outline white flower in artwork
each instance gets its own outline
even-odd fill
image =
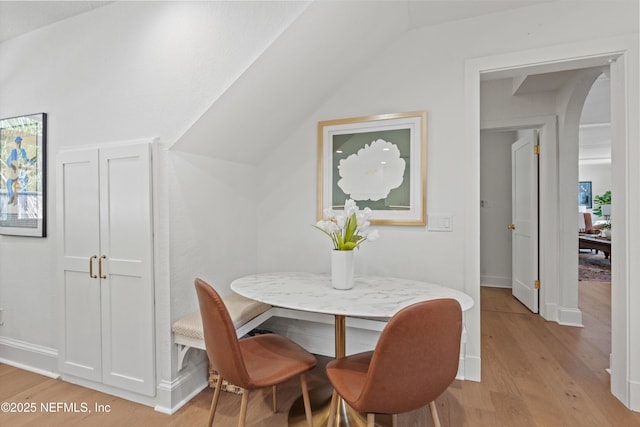
[[[355,200],[369,200],[376,201],[387,197],[391,190],[397,188],[402,184],[406,163],[400,156],[400,152],[396,144],[379,139],[366,145],[357,152],[340,161],[338,168],[341,179],[337,183],[343,192]]]

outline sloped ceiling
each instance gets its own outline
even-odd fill
[[[304,13],[219,98],[212,100],[212,105],[170,148],[237,162],[255,164],[279,144],[279,136],[290,131],[321,104],[324,99],[368,60],[402,34],[413,29],[557,0],[522,0],[500,1],[478,0],[450,1],[422,0],[360,1],[323,1],[310,1]],[[75,1],[2,1],[0,5],[0,42],[81,13],[86,12],[113,2]]]
[[[87,12],[106,5],[113,2],[109,1],[0,1],[0,43],[2,42],[56,22]]]
[[[306,10],[242,76],[220,97],[212,102],[211,106],[171,148],[242,163],[256,164],[279,144],[279,136],[287,133],[308,116],[331,93],[363,64],[399,36],[413,28],[531,5],[541,1],[514,1],[510,2],[482,1],[414,1],[334,2],[321,1],[312,3]]]
[[[366,59],[407,29],[407,11],[405,2],[379,2],[376,7],[360,7],[359,2],[318,2],[311,5],[221,97],[217,99],[205,114],[171,148],[237,162],[255,164],[279,143],[278,138],[285,130],[292,129],[312,111],[324,97],[342,82]],[[384,22],[385,25],[372,26],[371,22]]]
[[[443,1],[431,0],[410,0],[407,4],[409,20],[408,24],[410,29],[436,25],[447,22],[465,19],[532,5],[546,2],[559,1],[557,0],[512,0],[508,1],[502,0],[495,1],[489,0],[475,0],[457,1],[447,0]]]

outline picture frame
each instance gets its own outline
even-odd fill
[[[385,225],[426,225],[427,130],[426,125],[427,111],[417,111],[321,121],[318,124],[318,190],[317,213],[318,219],[322,219],[328,209],[337,215],[343,208],[345,200],[352,198],[361,209],[368,207],[372,210],[371,223]]]
[[[592,187],[592,181],[580,181],[578,187],[578,203],[579,207],[585,207],[589,209],[593,208]]]
[[[47,116],[45,112],[29,115],[0,119],[0,235],[36,237],[46,237],[46,154]]]

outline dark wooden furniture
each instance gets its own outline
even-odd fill
[[[598,251],[599,250],[603,252],[606,259],[609,259],[611,254],[611,240],[602,238],[583,236],[579,236],[579,249],[590,249]]]

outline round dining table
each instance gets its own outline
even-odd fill
[[[355,276],[353,288],[346,290],[333,289],[330,274],[299,272],[276,272],[254,274],[238,278],[231,283],[231,289],[242,296],[277,307],[333,315],[335,320],[335,358],[345,357],[346,343],[346,317],[371,318],[387,321],[403,308],[421,301],[445,298],[452,298],[458,301],[463,312],[470,309],[474,304],[473,299],[462,291],[436,284],[402,278],[371,276]],[[336,419],[336,425],[366,425],[365,418],[351,410],[341,401]],[[328,417],[328,401],[323,403],[323,411],[314,410],[314,425],[321,425]],[[305,425],[304,415],[298,416],[295,403],[290,412],[289,425]]]

